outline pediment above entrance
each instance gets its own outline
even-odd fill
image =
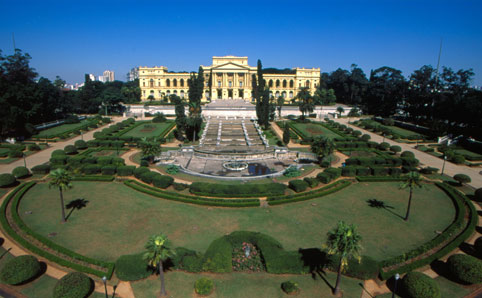
[[[224,64],[214,66],[210,69],[214,70],[212,71],[217,70],[250,70],[251,68],[252,67],[240,65],[232,62],[229,62]]]

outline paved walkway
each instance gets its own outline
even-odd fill
[[[481,168],[473,168],[463,165],[458,165],[447,161],[445,164],[444,173],[445,174],[453,177],[456,174],[461,173],[470,176],[472,181],[467,184],[475,188],[482,188],[482,175],[479,174],[482,170]],[[391,140],[385,137],[384,141],[392,145],[397,145],[401,147],[403,151],[412,151],[423,166],[429,166],[437,168],[442,169],[443,164],[443,160],[431,155],[420,151],[414,148],[416,144],[411,144],[399,143]],[[379,143],[383,141],[383,137],[374,133],[368,131],[359,127],[348,124],[348,119],[346,118],[333,119],[338,122],[346,125],[360,131],[364,134],[367,134],[371,136],[371,140]]]

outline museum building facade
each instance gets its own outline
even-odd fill
[[[226,56],[221,57],[213,56],[211,66],[201,66],[204,72],[205,80],[205,84],[202,101],[208,101],[214,99],[242,99],[246,101],[253,101],[252,84],[252,76],[257,74],[257,67],[248,66],[248,57]],[[139,67],[139,82],[141,90],[141,99],[144,101],[152,99],[159,100],[172,94],[178,95],[182,98],[188,98],[188,83],[191,73],[185,72],[169,72],[167,67],[160,66],[158,67]],[[293,99],[302,88],[306,87],[313,95],[318,85],[320,78],[320,68],[292,68],[294,69],[281,71],[273,70],[271,74],[269,69],[264,69],[263,76],[265,81],[270,90],[270,95],[277,98],[282,95],[287,101]]]

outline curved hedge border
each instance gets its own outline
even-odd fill
[[[86,123],[80,126],[79,127],[64,131],[64,132],[40,137],[37,135],[32,136],[32,139],[37,140],[41,140],[57,138],[63,135],[69,135],[73,133],[74,131],[83,130],[92,130],[88,128],[93,124],[101,126],[107,123],[103,123],[101,120],[95,119],[89,119]],[[62,125],[66,123],[61,124]]]
[[[419,256],[439,245],[451,237],[456,233],[459,233],[452,241],[436,252],[429,256],[401,266],[389,271],[380,270],[380,275],[381,279],[388,279],[396,273],[402,274],[423,266],[427,265],[436,260],[444,256],[456,248],[468,238],[472,235],[478,222],[478,216],[475,208],[468,198],[447,184],[437,182],[436,185],[446,192],[449,197],[453,200],[456,211],[456,217],[452,224],[441,234],[435,238],[419,247],[404,254],[381,262],[382,267],[387,267],[402,263]],[[464,220],[466,207],[468,209],[469,215],[469,219],[468,223],[464,228]]]
[[[383,176],[379,177],[375,176],[356,176],[356,179],[360,182],[400,182],[406,180],[402,177],[395,177]]]
[[[281,196],[275,197],[267,197],[268,204],[272,206],[277,205],[295,202],[303,201],[307,200],[321,197],[338,191],[344,188],[349,186],[352,182],[348,180],[341,180],[336,182],[316,190],[308,192],[292,195]]]
[[[123,181],[125,185],[135,190],[151,195],[164,199],[181,202],[202,205],[210,206],[231,207],[259,207],[260,203],[259,199],[223,199],[207,198],[195,196],[189,196],[178,193],[174,193],[162,190],[158,188],[152,187],[138,182],[133,180]]]
[[[27,190],[34,186],[37,182],[33,181],[25,184],[21,184],[10,193],[5,199],[0,209],[0,223],[9,236],[24,247],[38,255],[56,263],[62,266],[68,267],[72,269],[101,277],[105,276],[110,279],[114,269],[114,263],[105,262],[87,257],[74,252],[53,242],[41,235],[31,230],[21,219],[18,213],[18,205],[20,200]],[[21,229],[27,234],[31,236],[51,249],[74,259],[101,267],[105,268],[107,271],[100,271],[95,269],[71,262],[60,257],[52,254],[34,245],[16,233],[9,224],[6,217],[7,207],[8,203],[13,200],[11,205],[12,217],[16,224]]]
[[[72,177],[72,181],[91,181],[106,182],[110,182],[114,181],[115,177],[112,175],[104,175],[100,176],[94,175],[86,175],[84,176],[76,176]]]
[[[260,184],[219,184],[215,183],[193,182],[189,187],[190,192],[198,196],[213,197],[251,197],[280,196],[284,195],[286,189],[286,185],[272,182]]]

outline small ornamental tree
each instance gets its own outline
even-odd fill
[[[59,189],[60,195],[60,199],[62,215],[62,223],[66,222],[64,202],[63,195],[63,191],[64,191],[72,187],[72,183],[71,185],[72,178],[67,170],[60,168],[59,168],[55,170],[51,172],[50,171],[49,178],[51,179],[49,182],[49,187],[54,187]]]
[[[460,185],[463,185],[465,183],[469,183],[471,182],[471,178],[467,175],[463,174],[457,174],[453,176],[454,180],[458,181]]]
[[[155,269],[159,271],[161,286],[160,296],[163,297],[167,296],[167,293],[165,287],[164,275],[163,262],[175,254],[174,250],[171,247],[171,243],[167,237],[162,234],[151,236],[145,246],[146,250],[144,254],[144,259],[148,261],[150,266]]]
[[[283,133],[283,141],[285,145],[289,145],[288,144],[290,141],[290,130],[289,125],[285,123]]]

